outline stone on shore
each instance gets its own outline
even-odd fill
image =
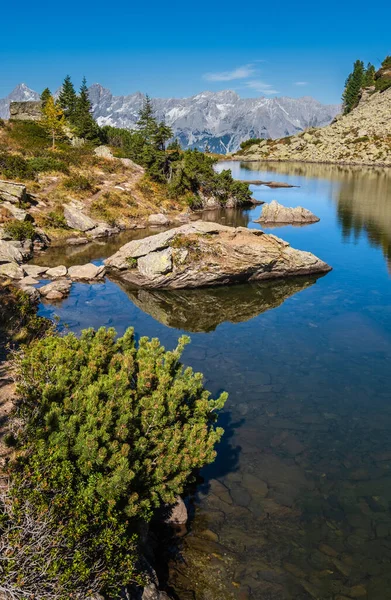
[[[24,278],[24,272],[22,268],[15,262],[8,263],[0,264],[0,277],[4,277],[12,279],[20,280]]]
[[[67,268],[63,265],[59,265],[59,266],[47,269],[45,276],[51,279],[61,278],[66,276],[67,274]]]
[[[188,519],[188,514],[186,506],[184,502],[180,496],[177,496],[175,504],[171,507],[169,507],[169,514],[164,518],[165,523],[173,526],[182,525],[186,524]]]
[[[297,207],[285,207],[274,200],[268,204],[264,204],[262,208],[262,213],[259,219],[258,219],[253,222],[276,224],[305,224],[318,222],[320,219],[309,210],[299,206]]]
[[[85,232],[95,228],[97,224],[96,222],[82,212],[80,203],[75,203],[76,202],[64,206],[64,217],[68,227]]]
[[[68,276],[73,280],[80,280],[91,281],[97,279],[102,279],[105,274],[105,269],[104,265],[97,266],[91,263],[83,265],[78,265],[69,267],[68,272]]]
[[[43,275],[48,271],[48,267],[46,267],[35,265],[31,265],[27,264],[22,267],[27,275],[34,278],[38,278]]]
[[[270,234],[241,227],[235,228],[202,221],[196,221],[141,240],[132,240],[104,262],[114,275],[137,287],[161,289],[197,288],[207,286],[224,285],[248,281],[254,281],[329,272],[331,267],[311,253],[294,249],[286,242]]]
[[[0,240],[0,263],[7,263],[11,262],[22,263],[24,259],[24,253],[22,247],[18,247],[15,243],[3,240]]]
[[[27,199],[27,195],[26,190],[26,186],[22,184],[1,180],[0,181],[0,201],[9,202],[13,204],[19,204]]]
[[[151,226],[157,226],[157,227],[161,226],[165,226],[169,225],[170,222],[166,215],[165,215],[161,213],[157,214],[153,214],[148,217],[148,224]]]

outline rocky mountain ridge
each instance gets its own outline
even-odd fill
[[[247,161],[266,160],[310,162],[367,165],[391,166],[391,88],[381,92],[376,92],[374,87],[363,90],[359,105],[347,115],[340,115],[328,126],[321,128],[311,128],[292,137],[266,141],[249,147],[233,156],[233,158]]]
[[[275,138],[291,135],[310,127],[320,127],[329,124],[340,111],[340,105],[325,105],[310,97],[294,98],[285,97],[275,98],[242,98],[232,91],[227,90],[216,92],[203,92],[189,98],[154,98],[153,103],[158,119],[163,120],[171,127],[184,148],[195,148],[204,149],[207,144],[212,151],[221,153],[232,152],[238,149],[241,142],[250,138]],[[139,110],[143,103],[145,96],[139,92],[123,96],[113,96],[110,90],[94,83],[89,89],[90,98],[93,105],[93,114],[100,126],[109,125],[131,129],[135,127]],[[39,95],[22,83],[12,91],[10,95],[0,101],[0,117],[8,118],[10,101],[39,99]]]

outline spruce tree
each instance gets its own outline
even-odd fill
[[[365,71],[363,82],[363,87],[365,88],[370,87],[375,85],[375,67],[370,63],[369,62]]]
[[[138,114],[138,118],[137,125],[138,130],[144,139],[148,143],[153,143],[154,139],[152,138],[157,134],[158,126],[153,107],[152,101],[147,94],[145,100]]]
[[[164,151],[165,149],[166,142],[171,138],[173,134],[172,129],[163,122],[160,122],[157,127],[155,134],[153,136],[153,142],[155,146],[159,150]]]
[[[346,114],[350,112],[351,110],[357,106],[359,99],[360,92],[363,85],[364,75],[364,66],[363,61],[357,60],[354,64],[353,72],[346,79],[344,92],[342,97],[344,108],[344,113]]]
[[[100,130],[91,113],[92,107],[89,97],[86,79],[84,76],[82,82],[80,89],[79,95],[77,98],[74,114],[72,118],[72,123],[75,125],[78,135],[84,139],[92,141],[99,141],[100,135]]]
[[[69,75],[67,75],[64,80],[58,100],[58,102],[64,113],[65,117],[71,120],[74,115],[76,107],[77,101],[77,96],[73,84]]]
[[[42,104],[42,108],[44,108],[48,100],[52,95],[49,88],[47,87],[46,87],[41,94],[40,97]]]

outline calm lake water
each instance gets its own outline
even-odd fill
[[[135,291],[111,281],[95,285],[75,284],[68,299],[60,305],[41,305],[40,314],[51,317],[56,315],[74,331],[91,326],[114,326],[121,335],[131,324],[139,335],[157,336],[171,349],[182,332],[191,332],[192,342],[183,356],[184,362],[205,374],[206,386],[215,394],[224,389],[230,396],[220,421],[226,432],[215,463],[202,471],[204,480],[188,503],[193,519],[181,547],[181,559],[170,561],[169,584],[180,600],[308,600],[391,599],[391,286],[390,273],[391,243],[391,172],[384,170],[311,165],[219,163],[218,169],[231,168],[236,179],[285,181],[301,187],[286,189],[253,188],[255,197],[268,202],[274,199],[287,206],[304,205],[320,217],[320,222],[309,226],[264,229],[289,241],[294,247],[311,251],[334,267],[332,273],[319,277],[207,290],[167,292]],[[261,206],[251,210],[208,213],[203,217],[230,224],[259,228],[253,221],[260,215]],[[109,244],[73,249],[66,264],[102,259],[116,249],[116,239]]]

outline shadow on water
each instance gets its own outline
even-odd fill
[[[287,299],[297,293],[315,284],[321,276],[307,276],[275,281],[266,281],[261,283],[245,284],[190,290],[163,291],[159,290],[136,289],[122,282],[118,282],[119,287],[125,291],[130,300],[144,312],[150,315],[156,320],[166,326],[190,332],[207,332],[214,331],[222,322],[238,323],[247,321],[262,313],[279,306]]]

